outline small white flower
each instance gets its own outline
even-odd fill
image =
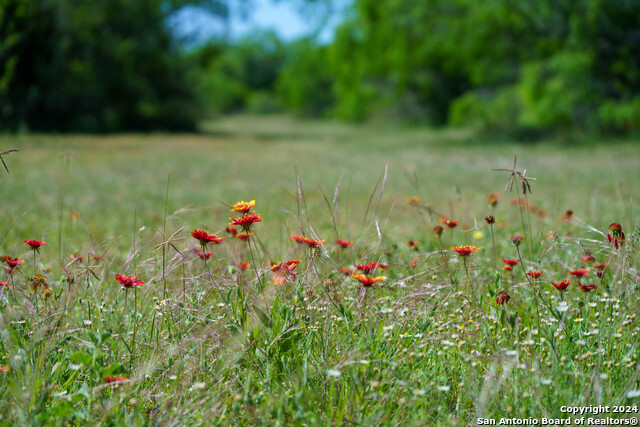
[[[575,317],[574,322],[579,323],[584,321],[584,319],[582,318],[576,318]]]
[[[177,378],[177,376],[176,375],[173,375],[169,376],[169,379],[172,380],[176,380]]]
[[[513,350],[509,350],[504,353],[508,356],[517,356],[517,351]]]
[[[437,386],[437,390],[445,392],[448,392],[450,389],[450,387],[446,385],[440,385],[442,386]]]
[[[540,383],[544,385],[550,385],[552,382],[552,380],[550,379],[540,379]]]
[[[335,378],[340,377],[341,373],[339,370],[333,369],[328,369],[326,372],[327,375]]]
[[[393,311],[393,309],[391,308],[384,308],[379,311],[382,313],[386,313],[384,314],[392,313]]]
[[[369,365],[370,363],[370,361],[366,360],[362,359],[364,360],[360,360],[359,363],[363,365]]]
[[[561,302],[556,309],[560,312],[565,312],[569,309],[569,305],[565,302]]]
[[[388,326],[384,326],[383,329],[383,330],[388,331],[392,330],[395,327],[392,325],[386,325]]]
[[[83,324],[87,326],[88,326],[92,324],[92,321],[90,320],[83,320]]]
[[[420,396],[424,396],[426,392],[422,389],[412,389],[412,392],[416,395]]]
[[[217,306],[219,307],[223,307],[227,304],[220,302],[222,303],[218,303]]]
[[[627,398],[632,399],[630,398],[640,397],[640,390],[631,390],[627,392],[626,395]]]

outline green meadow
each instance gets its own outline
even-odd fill
[[[564,406],[606,405],[625,409],[586,417],[637,418],[640,396],[638,295],[640,184],[640,146],[635,140],[518,142],[476,135],[472,130],[413,128],[297,120],[284,116],[232,116],[204,123],[200,134],[26,135],[0,136],[2,150],[20,149],[2,156],[9,170],[0,175],[0,255],[20,258],[25,263],[1,272],[0,307],[0,425],[458,425],[479,423],[479,419],[580,418],[560,410]],[[227,231],[234,203],[253,200],[262,222],[253,223],[249,240],[240,240]],[[226,240],[203,247],[190,233],[197,228]],[[126,288],[115,279],[115,274],[134,275],[145,284]],[[450,248],[473,244],[479,250],[463,257]],[[290,239],[295,234],[324,243],[314,246]],[[29,239],[47,242],[36,251],[23,242]],[[551,284],[572,281],[563,292]],[[459,221],[452,229],[440,220],[444,218]],[[344,249],[335,243],[339,238],[353,243]],[[489,204],[489,193],[498,193],[496,206]],[[362,278],[385,278],[370,286]],[[510,271],[504,259],[518,261]],[[196,253],[212,253],[206,261]]]

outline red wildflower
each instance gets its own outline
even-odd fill
[[[240,226],[245,233],[249,233],[254,224],[259,222],[263,222],[261,216],[254,211],[250,214],[246,213],[246,214],[240,217],[236,218],[228,218],[232,221],[228,224],[232,226],[236,225]]]
[[[377,283],[386,279],[384,276],[373,277],[365,274],[356,274],[358,275],[354,275],[351,277],[359,281],[363,286],[364,287],[369,287],[376,283]]]
[[[416,240],[410,240],[412,241],[407,241],[406,244],[409,248],[413,249],[417,249],[418,243],[420,243]]]
[[[451,246],[451,248],[450,249],[458,253],[460,256],[465,257],[469,256],[473,253],[479,250],[475,245],[465,245],[463,246]]]
[[[419,257],[415,257],[410,261],[410,265],[413,267],[416,266],[416,265],[418,262],[419,261]]]
[[[610,234],[606,235],[610,243],[614,243],[615,248],[618,249],[620,245],[624,244],[626,240],[624,232],[622,230],[622,226],[618,223],[612,223],[609,227]]]
[[[441,237],[443,231],[443,227],[441,226],[435,226],[433,229],[434,235],[435,233],[437,237]]]
[[[495,223],[495,217],[492,215],[485,217],[485,222],[490,225]]]
[[[248,269],[250,266],[250,264],[246,262],[241,262],[237,264],[237,267],[238,269],[243,271]]]
[[[503,305],[509,301],[511,297],[510,296],[506,291],[500,291],[497,295],[496,301],[497,305]]]
[[[103,259],[104,255],[94,255],[93,257],[96,262],[100,262]]]
[[[596,258],[593,256],[592,252],[588,251],[584,254],[584,255],[580,257],[580,260],[583,262],[587,263],[591,263],[595,262]]]
[[[503,259],[503,262],[509,266],[513,267],[514,266],[518,264],[519,261],[520,263],[520,259],[515,260],[511,259]]]
[[[271,271],[275,274],[272,280],[274,284],[278,285],[285,284],[287,277],[291,276],[295,281],[295,275],[293,271],[301,261],[300,259],[294,259],[284,262],[284,261],[277,264],[272,264]]]
[[[238,233],[234,236],[238,239],[244,241],[249,240],[253,234],[254,233]]]
[[[597,287],[595,284],[587,285],[582,285],[582,284],[578,282],[577,284],[581,290],[582,291],[587,293],[593,290],[597,289]]]
[[[29,281],[33,290],[35,290],[38,288],[42,287],[43,289],[47,289],[48,285],[46,280],[47,279],[40,275],[33,275],[33,276],[29,278]]]
[[[588,269],[578,269],[570,271],[567,273],[569,274],[577,277],[578,279],[587,275],[588,275],[589,271]]]
[[[505,271],[512,271],[513,269],[514,268],[510,265],[506,265],[501,268]]]
[[[526,273],[529,276],[533,278],[537,278],[541,277],[541,271],[539,270],[537,271],[530,271]]]
[[[551,282],[552,285],[561,292],[564,292],[571,283],[569,280],[564,280],[558,283],[554,282]]]
[[[247,202],[242,201],[237,203],[233,205],[231,210],[232,212],[247,213],[256,205],[255,200],[251,200],[253,201]]]
[[[346,248],[353,244],[353,241],[347,240],[339,239],[335,242],[342,248]]]
[[[226,232],[232,235],[236,235],[237,233],[237,229],[235,227],[227,226],[225,229]]]
[[[213,243],[217,244],[223,242],[225,238],[216,237],[218,236],[208,234],[206,231],[199,229],[195,229],[191,231],[191,236],[200,242],[200,246],[205,247],[209,243]]]
[[[304,238],[302,243],[306,243],[309,247],[310,248],[315,248],[325,243],[325,240],[316,240],[307,238]]]
[[[24,261],[17,257],[3,256],[2,259],[7,265],[8,269],[12,271],[18,266],[24,264]]]
[[[440,222],[446,225],[447,227],[451,228],[455,228],[458,224],[458,220],[450,220],[444,217],[440,217]]]
[[[572,216],[574,212],[574,211],[570,209],[566,211],[565,212],[562,216],[562,220],[565,222],[570,222]]]
[[[492,206],[496,206],[498,202],[499,196],[499,194],[497,193],[489,193],[487,196],[489,203]]]
[[[116,274],[115,279],[125,288],[138,287],[144,285],[144,281],[140,280],[137,280],[137,276],[136,275],[128,276],[124,274]]]
[[[6,282],[0,281],[0,286],[5,287],[9,287],[10,285],[10,283]]]
[[[39,251],[39,248],[47,243],[45,242],[47,241],[29,240],[24,240],[24,243],[31,247],[31,249],[35,251]]]
[[[601,278],[602,277],[604,273],[604,269],[606,268],[607,264],[596,264],[598,265],[593,265],[593,268],[597,270],[596,273],[597,277]]]
[[[524,240],[524,236],[522,235],[515,235],[511,237],[511,239],[514,245],[517,247],[519,246],[522,240]]]
[[[301,235],[293,235],[289,237],[291,238],[290,239],[298,243],[305,243],[305,237]]]
[[[122,376],[106,376],[105,375],[104,380],[106,383],[112,383],[126,380],[126,378]]]
[[[213,254],[210,252],[206,253],[202,253],[198,252],[197,255],[201,258],[205,260],[210,258]]]
[[[388,265],[386,264],[382,264],[377,262],[373,262],[371,263],[361,265],[355,264],[354,263],[354,267],[358,270],[362,271],[365,275],[368,275],[372,273],[378,267],[382,269],[388,269]]]

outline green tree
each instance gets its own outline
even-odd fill
[[[209,8],[219,2],[206,1],[118,0],[0,0],[0,127],[14,129],[22,126],[37,131],[101,131],[160,129],[193,129],[199,110],[192,86],[187,78],[188,64],[166,23],[168,14],[188,4]]]

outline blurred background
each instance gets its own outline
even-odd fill
[[[468,127],[485,132],[528,137],[558,133],[610,135],[636,133],[640,125],[640,2],[636,0],[259,0],[0,0],[0,130],[7,132],[60,132],[199,131],[204,120],[235,113],[267,114],[284,113],[307,118],[328,118],[349,121]]]

